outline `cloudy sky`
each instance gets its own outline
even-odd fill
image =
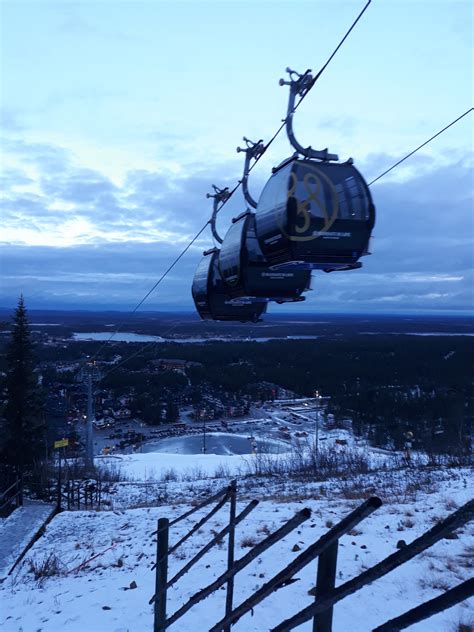
[[[319,70],[365,2],[359,0],[172,2],[156,0],[125,2],[98,0],[94,2],[2,0],[1,9],[1,147],[2,213],[0,306],[12,307],[22,291],[30,308],[95,308],[132,309],[210,216],[211,206],[205,196],[212,184],[233,187],[241,175],[242,157],[234,151],[242,137],[270,139],[286,112],[287,90],[277,85],[286,67]],[[344,159],[350,156],[369,181],[473,105],[472,58],[473,6],[471,0],[374,0],[363,18],[299,109],[294,123],[301,144],[330,149]],[[298,311],[465,311],[473,308],[473,118],[472,114],[371,188],[378,211],[371,257],[365,258],[363,270],[337,274],[313,273],[313,291]],[[190,289],[193,273],[203,250],[213,244],[208,229],[150,298],[142,309],[193,309]],[[273,166],[292,152],[283,132],[251,174],[250,189],[257,198]],[[231,218],[245,208],[239,192],[219,217],[219,229],[224,233]]]

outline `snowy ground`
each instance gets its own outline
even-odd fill
[[[0,629],[4,632],[131,632],[152,630],[152,607],[147,604],[154,591],[154,573],[149,569],[154,560],[156,543],[150,534],[154,531],[158,517],[178,517],[189,507],[188,501],[223,486],[224,480],[202,480],[189,485],[172,481],[167,484],[168,496],[185,498],[185,502],[157,507],[99,512],[64,512],[54,519],[14,574],[0,586]],[[375,490],[379,490],[385,504],[340,541],[337,583],[342,583],[396,550],[398,539],[409,542],[469,499],[469,470],[429,472],[424,479],[409,470],[393,474],[384,473],[355,477],[350,481],[300,484],[285,480],[250,478],[239,481],[242,491],[239,511],[246,503],[245,498],[265,498],[238,528],[236,538],[236,557],[241,557],[253,543],[260,541],[303,507],[311,508],[312,516],[295,531],[256,560],[236,577],[234,603],[238,604],[298,554],[292,550],[295,544],[304,549]],[[412,561],[336,605],[334,613],[334,631],[364,632],[468,578],[474,566],[472,540],[473,524],[460,529],[458,539],[445,539]],[[316,566],[315,561],[296,575],[299,581],[280,589],[255,609],[254,615],[245,615],[234,628],[238,632],[263,632],[310,603],[312,599],[307,592],[315,583]],[[226,565],[226,549],[216,547],[169,591],[168,614],[172,613],[194,593],[222,573]],[[207,630],[223,616],[226,592],[219,590],[188,613],[170,630],[199,632]],[[470,600],[409,629],[420,632],[456,631],[460,622],[474,623],[474,600]],[[212,537],[212,532],[226,525],[227,509],[223,509],[171,557],[170,577]],[[52,553],[58,558],[58,574],[39,581],[34,579],[30,563],[40,563]],[[176,542],[194,523],[195,516],[172,527],[170,543]],[[139,494],[139,483],[122,486]],[[98,554],[95,559],[75,571],[78,565]],[[306,623],[297,630],[311,630],[313,625]]]
[[[267,468],[275,470],[289,468],[288,463],[300,453],[310,454],[314,447],[305,438],[299,448],[292,444],[281,441],[273,441],[281,452],[232,455],[160,453],[156,452],[127,454],[95,457],[95,465],[108,473],[117,480],[147,484],[149,488],[158,487],[158,483],[177,481],[192,482],[206,479],[206,485],[222,484],[220,479],[234,477],[245,479]],[[336,455],[340,460],[361,457],[373,471],[382,468],[397,469],[404,462],[403,455],[381,450],[368,449],[367,446],[342,446],[332,445],[330,454]],[[416,454],[413,458],[414,462],[424,465],[427,460],[425,456]],[[180,497],[181,484],[172,489]],[[327,453],[325,445],[319,454]]]
[[[103,466],[109,469],[119,471],[122,477],[131,480],[144,481],[152,479],[158,480],[176,475],[193,478],[198,478],[202,475],[214,476],[220,468],[226,468],[230,474],[237,472],[246,464],[251,455],[245,455],[183,454],[150,452],[122,455],[116,455],[108,457],[97,457],[95,461],[96,465]]]
[[[255,455],[251,453],[252,446],[248,436],[253,433],[250,429],[247,434],[216,432],[208,433],[208,438],[221,439],[215,454],[211,453],[212,443],[207,454],[200,454],[201,437],[185,435],[153,442],[147,445],[156,447],[156,451],[138,452],[130,454],[115,454],[108,456],[96,456],[95,461],[96,465],[115,470],[124,478],[130,480],[159,480],[172,474],[195,479],[202,475],[215,476],[225,470],[228,475],[248,473],[252,468],[252,463],[255,459]],[[341,451],[352,449],[368,455],[376,462],[382,462],[394,454],[382,450],[370,449],[364,444],[359,446],[350,432],[340,429],[329,431],[321,429],[320,438],[320,449],[325,450],[330,446],[332,450]],[[258,440],[258,450],[270,458],[285,458],[285,454],[290,454],[299,440],[302,445],[312,445],[314,440],[312,436],[306,436],[299,439],[293,436],[292,441],[280,439],[276,434],[262,433],[260,428],[254,433]],[[232,453],[232,442],[237,439],[245,443],[249,453]],[[194,442],[195,455],[188,453],[190,440]],[[338,446],[336,440],[346,441],[346,446]],[[174,445],[173,452],[159,445],[166,446]]]

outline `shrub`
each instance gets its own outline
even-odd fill
[[[47,555],[44,556],[42,560],[36,560],[32,558],[28,558],[29,569],[33,574],[36,581],[41,585],[43,584],[46,578],[61,575],[66,571],[63,563],[59,559],[53,551]]]
[[[240,545],[243,548],[253,548],[257,543],[256,539],[252,536],[243,536],[245,537],[241,540]]]
[[[178,481],[179,477],[177,472],[174,468],[169,468],[162,473],[161,480],[165,482],[174,482]]]

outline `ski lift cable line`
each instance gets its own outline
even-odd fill
[[[293,112],[296,111],[305,97],[328,66],[360,19],[373,0],[368,0],[366,4],[345,34],[326,62],[314,77],[306,90],[300,97],[294,108]],[[287,118],[284,118],[280,126],[271,138],[263,147],[262,151],[254,160],[248,171],[250,173],[263,155],[276,139],[286,125]],[[216,213],[218,213],[229,200],[243,182],[239,181],[235,187],[230,191],[227,197],[218,208]]]
[[[467,110],[461,115],[439,131],[426,141],[413,150],[402,158],[389,168],[387,169],[368,184],[369,187],[376,182],[418,151],[444,132],[473,111],[474,107],[472,107]]]
[[[155,290],[204,231],[211,220],[209,220],[166,270],[152,287],[139,302],[131,312],[127,315],[127,319],[121,322],[119,326],[99,348],[87,362],[93,362],[102,350],[120,331],[130,317],[134,315],[141,306]],[[309,87],[301,97],[295,106],[294,111],[298,108],[304,98],[311,88],[327,67],[348,36],[370,4],[372,0],[368,0],[366,4],[331,55],[312,81]],[[266,144],[261,154],[255,158],[254,162],[250,168],[249,174],[255,166],[260,158],[275,140],[286,124],[285,118],[279,128],[273,136]],[[221,210],[226,203],[243,183],[239,180],[226,198],[217,209],[216,214]]]
[[[351,32],[355,27],[362,16],[370,5],[372,0],[368,0],[366,4],[345,34],[326,62],[312,80],[308,88],[301,96],[294,108],[294,111],[296,111],[305,97],[328,66]],[[276,138],[286,125],[286,118],[285,118],[275,134],[265,146],[262,155],[274,141]],[[250,168],[249,173],[261,157],[259,156]]]
[[[465,112],[430,138],[393,165],[369,183],[369,187],[399,165],[448,129],[468,114],[472,112],[474,108],[472,107]],[[133,315],[159,284],[184,255],[185,253],[203,232],[207,226],[209,222],[207,222],[192,240],[174,261],[158,280],[153,287],[137,305],[133,311],[129,315]],[[145,347],[133,353],[122,361],[105,374],[101,380],[105,378],[110,373],[120,367],[132,358],[147,350],[149,346],[157,345],[160,341],[155,341],[146,343]],[[121,329],[125,322],[124,320],[116,331],[102,345],[90,361],[94,359],[104,347]],[[165,335],[175,328],[179,323],[178,323],[165,332]]]
[[[130,317],[134,315],[141,306],[160,284],[202,234],[209,223],[209,221],[204,224],[204,225],[162,274],[152,287],[138,303],[133,310],[128,313],[126,319],[122,320],[122,321],[114,332],[110,336],[99,348],[87,362],[89,363],[94,361],[105,346],[119,333]]]
[[[325,64],[317,74],[316,74],[311,83],[310,88],[314,85],[329,64],[337,53],[339,49],[343,44],[362,16],[368,7],[371,3],[371,0],[368,0],[366,4],[359,14],[358,16],[344,36]],[[303,99],[305,95],[303,95],[299,102],[295,107],[295,111]]]
[[[145,343],[138,349],[130,354],[125,358],[111,368],[104,374],[100,378],[96,383],[102,382],[106,378],[114,371],[118,370],[130,360],[144,353],[152,350],[152,348],[164,343],[165,342],[164,337],[168,335],[183,323],[185,321],[177,321],[160,336],[161,339],[149,341]]]

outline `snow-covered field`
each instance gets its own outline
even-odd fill
[[[173,453],[165,453],[151,452],[149,453],[141,453],[118,455],[107,457],[97,457],[95,461],[96,465],[119,471],[124,478],[131,480],[143,481],[153,479],[159,480],[172,473],[182,476],[197,478],[196,474],[209,475],[213,476],[220,467],[227,467],[231,473],[235,472],[245,464],[248,457],[239,455],[217,455],[211,454],[201,455],[185,454],[177,456]]]
[[[251,454],[252,445],[249,440],[249,433],[256,436],[259,454],[271,459],[280,459],[292,453],[298,440],[293,437],[291,443],[287,440],[266,435],[260,431],[243,434],[237,433],[232,434],[215,432],[208,433],[208,437],[220,440],[222,445],[218,445],[217,453],[211,453],[212,444],[207,454],[200,454],[201,437],[185,435],[148,443],[156,449],[142,453],[122,454],[115,454],[107,456],[96,456],[95,461],[97,466],[117,471],[125,480],[158,480],[168,477],[170,473],[186,478],[198,479],[201,475],[213,476],[224,470],[230,475],[246,474],[255,468],[255,454]],[[369,449],[365,444],[359,447],[350,432],[339,429],[331,431],[321,429],[320,438],[321,450],[326,450],[329,442],[333,451],[355,450],[368,456],[373,461],[379,463],[386,461],[388,457],[398,456],[383,450]],[[245,443],[249,453],[232,453],[230,440],[240,440]],[[300,439],[302,447],[312,445],[312,436]],[[195,453],[186,453],[189,440],[194,441]],[[335,444],[335,440],[342,440],[347,444],[343,447]],[[170,452],[165,448],[174,445],[176,449]],[[283,423],[292,424],[285,419]]]
[[[181,497],[181,503],[156,507],[95,512],[63,512],[54,519],[14,574],[0,586],[0,629],[4,632],[130,632],[151,630],[153,626],[152,607],[147,604],[154,591],[154,574],[150,568],[155,558],[156,543],[151,535],[160,517],[176,518],[190,507],[189,502],[223,486],[224,480],[203,480],[187,485],[180,481],[168,483],[168,497]],[[408,484],[412,471],[398,472],[390,478],[387,473],[355,477],[350,481],[300,484],[292,481],[255,478],[239,479],[241,494],[238,511],[252,498],[262,499],[260,504],[236,530],[236,558],[241,556],[303,507],[311,508],[311,518],[258,558],[236,577],[234,603],[238,604],[299,554],[292,549],[297,545],[302,550],[376,490],[384,499],[384,505],[340,541],[338,562],[337,585],[342,583],[395,551],[398,540],[403,539],[408,543],[470,498],[469,479],[471,472],[465,469],[429,472],[430,486]],[[459,530],[457,539],[445,539],[410,562],[336,605],[334,611],[334,630],[340,632],[366,631],[457,584],[472,574],[474,525],[470,524]],[[279,590],[239,621],[232,629],[244,632],[264,632],[313,601],[307,592],[315,583],[316,561],[296,575],[297,581]],[[168,614],[172,613],[194,593],[220,575],[226,568],[226,548],[215,547],[168,592]],[[224,615],[225,591],[219,590],[186,614],[171,630],[199,632],[207,630]],[[226,522],[228,509],[224,508],[170,558],[169,577],[173,576]],[[459,630],[460,622],[474,624],[474,603],[472,599],[409,629],[416,631],[437,632]],[[30,563],[40,564],[49,555],[57,556],[58,574],[39,581],[34,579]],[[171,529],[170,544],[177,541],[208,510],[204,509]],[[133,503],[139,496],[139,486],[128,483],[126,494]],[[312,630],[312,624],[307,623],[297,630]],[[95,559],[75,570],[80,564],[96,555]]]

